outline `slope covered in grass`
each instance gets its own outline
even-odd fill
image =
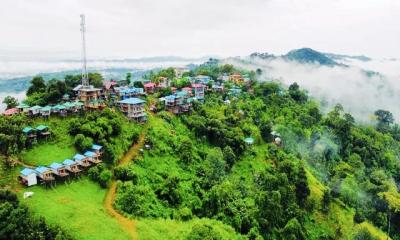
[[[102,239],[117,240],[122,240],[129,239],[129,235],[125,232],[115,219],[109,216],[103,206],[103,200],[106,190],[101,188],[95,183],[84,176],[82,179],[76,180],[68,184],[58,184],[54,189],[47,189],[42,186],[37,186],[26,189],[35,193],[33,197],[28,199],[22,200],[37,216],[44,216],[48,223],[55,224],[59,226],[70,234],[76,239],[98,240]]]

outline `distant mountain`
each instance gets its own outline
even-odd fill
[[[310,48],[302,48],[300,49],[293,50],[282,56],[285,59],[292,61],[296,61],[300,63],[317,63],[321,65],[330,66],[332,66],[341,65],[324,54],[320,52],[314,50]]]
[[[361,61],[366,62],[371,61],[372,59],[366,56],[362,55],[356,56],[348,55],[338,54],[328,53],[324,53],[324,55],[334,60],[341,60],[352,59]]]

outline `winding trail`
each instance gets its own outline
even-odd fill
[[[132,239],[137,239],[136,225],[136,221],[126,217],[121,214],[116,210],[114,208],[113,204],[115,200],[117,184],[114,178],[105,196],[103,204],[109,214],[115,218],[124,228],[127,232],[131,235]],[[131,160],[137,156],[144,143],[145,138],[145,134],[147,130],[147,127],[145,127],[140,135],[138,140],[118,162],[118,166],[122,166],[128,164]]]

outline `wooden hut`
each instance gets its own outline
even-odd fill
[[[85,156],[80,154],[77,154],[73,157],[74,159],[80,166],[84,167],[88,167],[92,164],[89,161],[88,157]]]
[[[101,145],[93,144],[92,146],[92,150],[96,153],[98,157],[102,157],[101,156],[103,152],[103,147]]]
[[[97,164],[101,162],[101,161],[96,153],[91,151],[86,151],[84,154],[84,156],[88,158],[89,161],[95,164]]]
[[[42,125],[40,125],[36,127],[36,130],[37,132],[40,136],[41,137],[47,138],[51,133],[50,132],[48,126]]]
[[[20,173],[20,179],[21,183],[27,186],[37,185],[37,175],[35,170],[28,168],[24,168]]]
[[[36,116],[41,113],[40,112],[40,111],[42,107],[35,105],[37,106],[30,107],[28,110],[30,116]]]
[[[22,130],[23,132],[26,136],[27,136],[28,140],[33,141],[35,141],[37,136],[36,129],[30,127],[26,127]]]
[[[66,168],[63,164],[57,163],[53,163],[49,166],[50,168],[53,172],[56,175],[60,177],[65,177],[69,175]]]
[[[52,110],[51,106],[46,106],[42,108],[41,107],[40,112],[41,116],[45,117],[49,117],[51,113],[51,109]]]
[[[79,168],[79,163],[70,159],[67,159],[63,161],[63,163],[66,169],[70,172],[76,174],[82,171]]]
[[[49,168],[42,166],[40,166],[35,169],[35,170],[38,176],[42,181],[47,182],[55,180],[53,173],[53,171]]]
[[[29,108],[29,106],[25,104],[22,103],[20,104],[16,107],[19,111],[21,113],[27,113]]]

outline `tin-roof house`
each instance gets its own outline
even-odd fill
[[[103,151],[103,147],[101,145],[93,144],[92,147],[92,149],[97,155],[99,157],[102,155]]]
[[[195,83],[196,84],[192,84],[192,87],[193,95],[197,100],[202,101],[204,100],[204,94],[205,86],[203,84]]]
[[[81,170],[79,168],[79,163],[70,159],[67,159],[63,161],[63,163],[66,169],[70,172],[76,174],[80,172]]]
[[[93,164],[97,164],[101,162],[101,161],[96,153],[91,151],[86,151],[84,154],[84,156],[86,156],[90,162],[95,163]]]
[[[37,174],[35,170],[28,168],[26,168],[21,171],[20,172],[20,177],[21,183],[27,186],[37,185]]]
[[[37,135],[36,131],[37,130],[31,127],[26,127],[24,128],[23,128],[22,132],[26,135],[28,139],[32,141],[32,140],[36,140]]]
[[[88,161],[90,160],[85,156],[80,154],[76,154],[73,158],[80,166],[84,167],[88,167],[92,164]]]
[[[119,101],[118,103],[122,112],[129,118],[138,121],[145,121],[146,119],[146,113],[144,108],[145,102],[144,100],[137,98],[130,98]]]
[[[31,108],[27,105],[22,103],[20,104],[16,107],[19,111],[21,113],[27,113],[29,108]]]
[[[55,180],[53,173],[53,171],[49,168],[42,166],[40,166],[35,169],[35,170],[37,174],[40,179],[47,182],[47,181],[51,181]]]
[[[41,115],[41,116],[45,117],[49,117],[51,113],[52,107],[48,106],[44,106],[46,107],[43,107],[39,110]]]
[[[30,116],[36,116],[40,114],[40,111],[42,107],[41,107],[37,105],[36,106],[30,107],[28,110],[28,112]]]
[[[56,175],[60,177],[65,177],[69,175],[66,168],[63,164],[57,163],[53,163],[49,166],[50,168],[53,172]]]
[[[36,130],[38,134],[42,137],[46,137],[46,138],[51,134],[49,130],[49,127],[45,125],[40,125],[36,127]]]

